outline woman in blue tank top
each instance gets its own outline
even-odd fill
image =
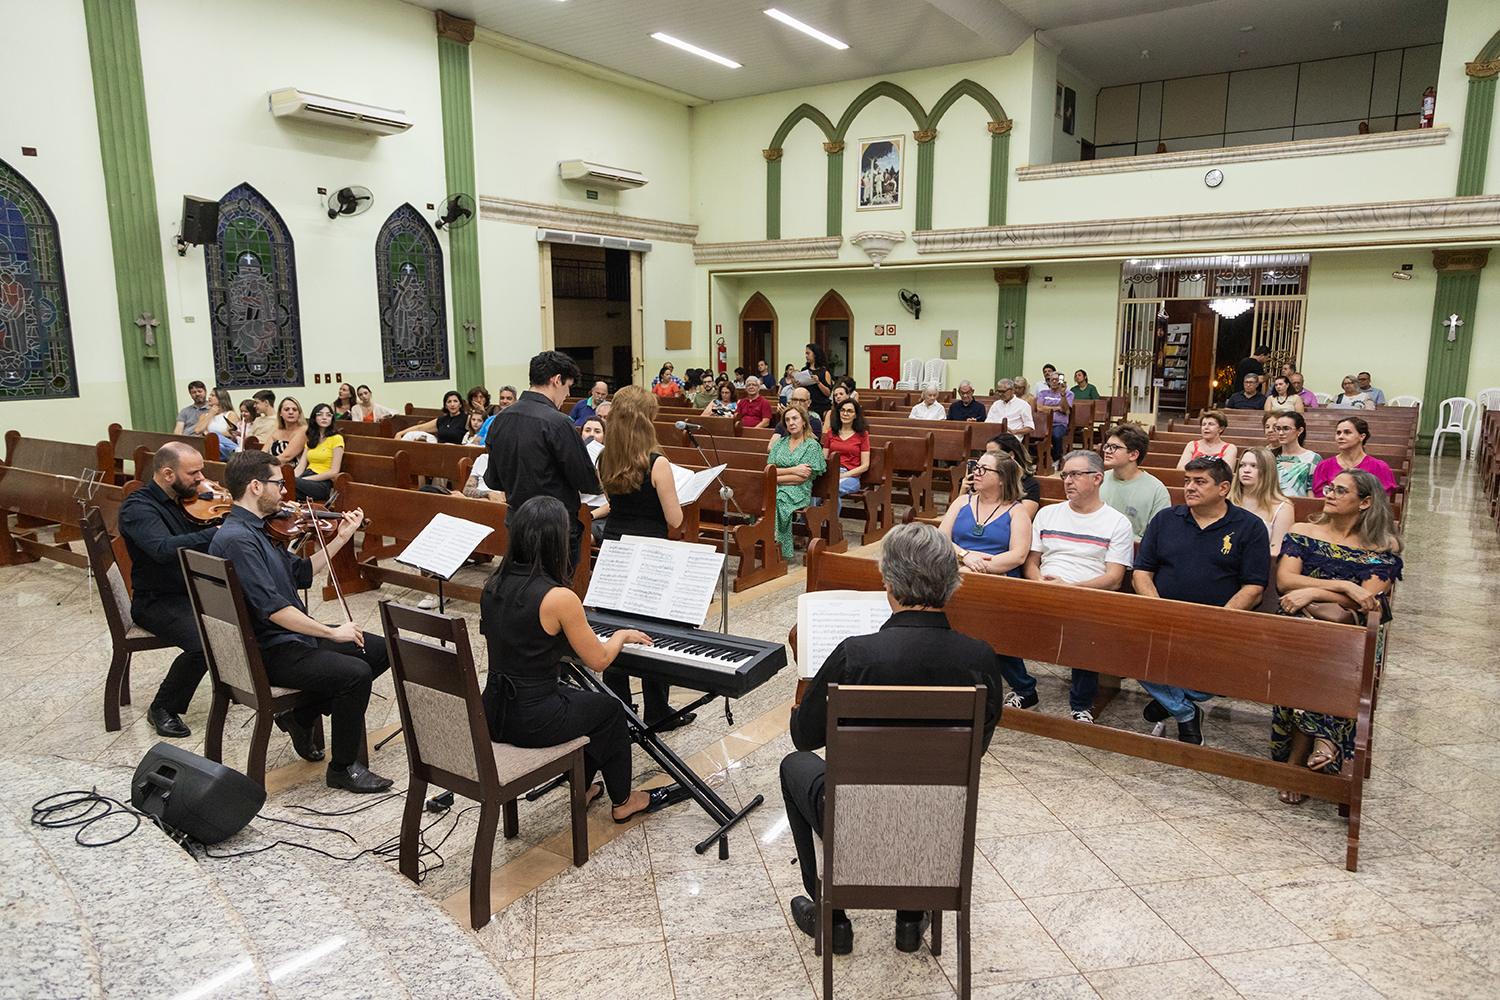
[[[1031,547],[1031,519],[1022,505],[1021,469],[1012,457],[1002,453],[982,456],[973,474],[965,483],[965,491],[953,499],[939,528],[952,540],[962,571],[1019,577]]]

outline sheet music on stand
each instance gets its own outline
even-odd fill
[[[892,613],[884,591],[833,590],[802,594],[798,600],[798,647],[796,651],[798,679],[810,679],[816,675],[835,648],[847,637],[877,632]]]
[[[685,506],[699,499],[705,490],[719,474],[727,467],[727,463],[694,472],[675,465],[671,466],[676,490],[680,504]]]
[[[491,527],[438,512],[402,553],[396,556],[396,561],[426,572],[443,580],[449,580],[482,541],[494,531]]]
[[[589,588],[583,603],[590,607],[675,621],[695,627],[701,626],[715,593],[725,556],[711,545],[627,535],[619,540],[605,540],[592,570]]]

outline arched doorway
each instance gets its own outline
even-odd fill
[[[817,344],[828,358],[831,371],[835,374],[848,374],[850,361],[849,355],[852,324],[852,312],[843,297],[836,290],[829,290],[812,312],[810,342]]]
[[[765,361],[769,370],[774,374],[776,369],[777,314],[767,298],[761,292],[755,292],[749,299],[740,313],[740,364],[748,373],[755,374],[759,361]]]

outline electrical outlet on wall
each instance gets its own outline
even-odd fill
[[[333,378],[330,373],[323,373],[323,380],[325,384],[332,384]]]

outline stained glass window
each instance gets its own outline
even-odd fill
[[[79,396],[65,284],[56,219],[38,191],[7,163],[0,159],[0,399],[40,399]]]
[[[277,210],[248,183],[236,187],[220,198],[216,245],[205,248],[205,256],[216,385],[231,388],[254,388],[299,385],[303,382],[299,316],[293,239]]]
[[[376,259],[382,351],[385,381],[446,379],[449,375],[443,262],[441,248],[432,229],[410,204],[403,204],[387,218],[376,239]]]

